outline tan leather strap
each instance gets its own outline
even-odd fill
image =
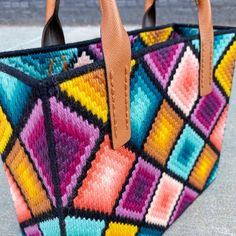
[[[112,137],[114,149],[120,147],[124,144],[129,140],[131,136],[130,119],[130,75],[131,53],[131,47],[129,38],[127,33],[124,28],[117,8],[116,1],[112,0],[100,0],[100,2],[102,17],[101,25],[102,39],[103,50],[105,59],[107,76],[109,94],[109,98],[110,116],[112,123]]]
[[[200,96],[204,96],[208,94],[212,91],[213,87],[213,65],[212,61],[213,61],[214,38],[214,34],[212,21],[212,17],[211,4],[210,0],[196,0],[198,8],[199,27],[200,31],[201,54],[200,65]],[[148,26],[155,26],[156,16],[152,11],[155,11],[154,3],[155,5],[155,0],[146,0],[144,10],[144,14],[143,25],[144,27]],[[144,23],[148,22],[148,24]],[[151,25],[150,24],[151,21]]]
[[[101,34],[104,57],[106,68],[106,72],[108,88],[109,103],[110,119],[111,123],[113,147],[118,148],[122,146],[129,141],[131,136],[130,117],[130,76],[131,54],[131,47],[129,38],[127,33],[125,30],[120,17],[116,2],[116,0],[100,0],[101,16]],[[55,13],[55,4],[57,4],[55,0],[48,0],[46,19],[47,23]]]
[[[200,63],[200,96],[204,96],[212,92],[213,86],[213,63],[214,41],[214,34],[212,21],[212,17],[211,4],[210,0],[198,0],[198,14],[199,22],[201,49],[200,58],[201,56]]]
[[[46,24],[53,15],[55,10],[56,10],[55,7],[56,9],[56,4],[59,3],[55,0],[47,0],[46,9],[45,20]]]

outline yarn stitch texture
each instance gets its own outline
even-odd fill
[[[0,54],[0,152],[10,187],[22,235],[29,236],[153,236],[162,235],[209,185],[214,181],[218,168],[228,110],[236,56],[236,29],[216,27],[214,50],[214,73],[212,93],[204,97],[199,96],[199,36],[196,26],[172,25],[165,27],[130,33],[133,57],[131,64],[131,124],[132,136],[130,142],[123,147],[116,150],[112,149],[105,71],[101,42],[95,41],[45,49],[28,50],[20,52]]]

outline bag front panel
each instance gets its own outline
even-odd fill
[[[2,62],[42,81],[48,71],[53,75],[68,67],[77,67],[75,74],[67,72],[60,76],[54,76],[51,83],[29,83],[11,73],[1,72],[0,89],[0,100],[1,104],[0,117],[1,130],[0,139],[0,149],[23,235],[44,235],[49,236],[72,235],[161,235],[214,180],[218,166],[228,109],[236,56],[236,42],[235,33],[219,34],[215,36],[214,67],[214,81],[213,92],[205,97],[199,97],[199,40],[178,40],[172,43],[156,45],[171,38],[178,39],[180,31],[172,32],[169,28],[163,36],[152,31],[130,36],[134,55],[131,68],[131,119],[132,137],[127,145],[117,150],[111,148],[109,116],[104,65],[98,61],[103,57],[100,43],[65,51],[51,52],[46,63],[41,54],[42,66],[37,67],[39,55],[1,59]],[[68,54],[66,62],[60,57]],[[53,56],[53,67],[48,66],[51,62]]]

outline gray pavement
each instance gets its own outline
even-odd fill
[[[234,83],[230,113],[227,125],[224,146],[221,158],[221,162],[217,180],[215,182],[187,211],[171,228],[166,234],[168,236],[236,236],[236,159],[236,83]],[[0,27],[0,51],[12,50],[25,48],[36,47],[40,46],[40,41],[41,29],[38,27]],[[20,236],[9,190],[2,166],[0,164],[0,236]],[[75,28],[65,27],[67,42],[74,42],[80,40],[89,39],[99,35],[99,31],[98,27]],[[129,29],[134,27],[128,27]],[[14,32],[14,37],[12,36]]]
[[[1,0],[0,15],[0,24],[15,25],[23,24],[26,25],[39,25],[43,23],[43,18],[46,0]],[[97,24],[100,20],[99,4],[97,0],[81,0],[77,1],[71,0],[61,0],[60,16],[63,24],[76,26],[80,25]],[[194,0],[158,0],[156,3],[158,22],[164,23],[169,22],[184,22],[188,23],[192,22],[196,22],[196,17],[197,13]],[[236,20],[236,0],[212,0],[213,14],[213,19],[216,24],[225,24],[226,20],[229,23],[234,24]],[[143,14],[143,10],[144,0],[117,0],[119,8],[123,21],[127,24],[136,24],[141,23],[141,18]]]

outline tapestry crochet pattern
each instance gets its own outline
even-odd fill
[[[22,236],[152,236],[162,235],[209,185],[214,181],[218,167],[229,106],[229,101],[236,58],[236,30],[218,29],[215,34],[213,92],[203,98],[199,94],[199,58],[200,50],[198,31],[195,27],[177,25],[143,32],[134,32],[129,35],[132,46],[131,83],[131,124],[132,136],[130,142],[116,150],[112,148],[104,62],[101,42],[95,41],[79,46],[74,44],[69,47],[42,49],[31,52],[26,50],[15,55],[0,55],[0,152],[10,187]]]

